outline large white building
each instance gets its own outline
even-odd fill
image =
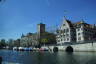
[[[76,31],[74,25],[70,22],[72,21],[70,21],[66,19],[65,19],[62,24],[58,31],[57,30],[57,34],[56,39],[57,37],[56,41],[57,39],[57,44],[62,44],[66,42],[75,42],[76,40],[76,36],[75,38],[76,34]]]
[[[96,39],[96,26],[94,25],[88,24],[83,21],[79,21],[81,22],[77,22],[76,25],[76,41],[79,42],[87,42],[91,41],[96,40],[95,37]]]
[[[69,20],[68,19],[64,19],[62,24],[58,30],[57,31],[57,37],[56,35],[57,44],[62,44],[68,42],[66,43],[70,42],[68,43],[73,42],[71,43],[76,42],[83,42],[91,40],[95,38],[95,36],[94,36],[96,33],[96,26],[95,25],[91,25],[84,22],[85,21],[76,22],[78,23],[73,23]]]

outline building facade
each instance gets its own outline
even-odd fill
[[[27,47],[34,46],[38,45],[38,35],[35,33],[27,33],[27,35],[26,36],[22,35],[21,37],[21,41],[20,39],[21,44],[19,45]]]
[[[94,41],[96,37],[95,34],[96,36],[96,26],[94,25],[88,24],[83,21],[79,21],[81,22],[77,22],[76,25],[76,39],[77,37],[76,41],[79,42],[87,42]]]
[[[65,18],[65,19],[59,29],[57,30],[57,34],[56,38],[57,44],[69,43],[68,42],[70,43],[71,41],[71,43],[76,42],[84,42],[89,41],[93,39],[95,40],[96,37],[93,35],[96,35],[96,26],[95,25],[91,25],[84,22],[83,20],[79,22],[75,23],[73,23],[69,20]]]
[[[75,38],[76,34],[75,28],[74,25],[70,22],[72,21],[70,21],[66,19],[65,19],[62,24],[60,28],[59,29],[58,31],[57,29],[57,37],[56,35],[57,44],[62,44],[66,42],[75,42],[76,40],[76,36]]]

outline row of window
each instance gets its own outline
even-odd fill
[[[77,31],[83,30],[83,28],[78,28]]]
[[[58,42],[63,41],[69,41],[69,38],[65,39],[58,40]]]
[[[65,34],[67,35],[62,35],[59,37],[69,37],[69,34]]]
[[[64,33],[69,32],[69,29],[63,29],[65,30],[60,30],[56,32],[58,33]]]
[[[58,42],[63,41],[70,41],[70,40],[70,38],[65,38],[67,39],[59,39],[57,40]],[[72,38],[71,40],[74,41],[76,40],[76,38]]]

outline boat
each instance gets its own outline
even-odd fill
[[[24,51],[24,47],[18,47],[19,52],[20,51]]]
[[[13,47],[13,50],[18,50],[18,47]]]

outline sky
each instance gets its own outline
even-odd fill
[[[2,2],[0,2],[0,39],[7,39],[7,40],[11,38],[14,39],[21,38],[19,37],[23,34],[21,33],[26,34],[29,32],[33,32],[31,33],[37,32],[37,24],[39,24],[41,22],[45,24],[46,24],[47,27],[54,26],[58,26],[56,25],[60,26],[62,24],[63,18],[65,15],[66,17],[66,18],[74,22],[77,22],[83,19],[86,22],[90,24],[96,24],[96,0],[2,0]]]

